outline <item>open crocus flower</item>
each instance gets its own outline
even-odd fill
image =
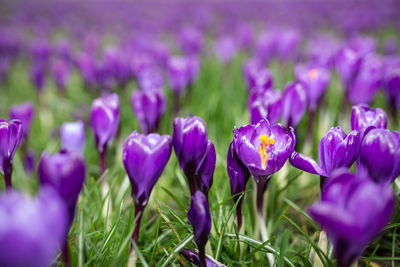
[[[366,177],[359,177],[347,171],[340,171],[335,173],[326,185],[324,195],[323,193],[320,202],[310,207],[309,211],[313,219],[318,222],[327,233],[329,238],[333,244],[338,267],[348,267],[360,256],[366,245],[378,236],[390,219],[395,206],[395,198],[392,189],[386,185],[376,184]]]
[[[43,188],[40,192],[38,196],[34,198],[16,191],[11,191],[0,196],[0,265],[5,266],[24,267],[22,266],[38,267],[51,266],[57,255],[57,252],[63,241],[67,233],[67,226],[68,216],[67,209],[62,201],[57,194],[50,188]]]
[[[60,128],[61,146],[62,150],[69,151],[73,151],[78,153],[83,154],[84,149],[85,145],[85,131],[84,124],[81,120],[76,122],[69,122],[63,123],[61,127]]]
[[[265,224],[263,208],[263,196],[271,176],[281,169],[293,151],[296,141],[294,129],[290,127],[288,132],[281,124],[271,125],[267,120],[263,119],[255,125],[246,125],[234,130],[234,136],[233,145],[239,159],[246,166],[250,173],[255,179],[257,186],[257,193],[256,202],[261,233],[264,241],[269,239]],[[271,266],[275,263],[272,255],[268,253],[268,259]]]
[[[365,133],[361,144],[357,161],[357,173],[361,176],[365,176],[369,177],[374,181],[378,183],[392,183],[400,174],[400,134],[396,131],[390,132],[389,130],[376,128],[368,128]]]
[[[359,132],[363,132],[366,129],[371,126],[378,128],[382,128],[386,129],[387,125],[387,117],[386,112],[382,109],[378,108],[372,109],[366,104],[361,104],[352,107],[351,117],[350,121],[351,125],[351,129]]]
[[[195,117],[177,118],[174,121],[173,146],[179,162],[180,167],[184,173],[188,180],[190,191],[192,195],[198,190],[202,190],[207,195],[212,183],[213,175],[215,167],[216,158],[214,145],[208,138],[206,124],[201,118],[193,116]]]
[[[0,170],[4,177],[7,189],[11,189],[12,169],[13,159],[16,151],[22,139],[22,123],[18,120],[12,120],[8,123],[7,121],[0,119]]]
[[[162,173],[170,157],[172,146],[172,141],[170,136],[166,135],[161,136],[157,134],[150,134],[146,135],[140,134],[135,131],[129,135],[124,144],[122,159],[126,171],[130,180],[132,188],[132,195],[135,200],[135,208],[136,226],[133,235],[133,240],[137,245],[141,220],[144,209],[148,203],[152,189]]]
[[[331,76],[329,70],[323,67],[316,66],[312,66],[298,65],[295,69],[295,75],[297,80],[304,83],[307,95],[308,105],[309,109],[314,112],[317,108],[320,101],[329,83]]]
[[[307,101],[306,92],[303,84],[298,82],[292,82],[285,86],[284,92],[282,96],[282,122],[288,127],[295,127],[299,122],[302,118],[307,107]]]
[[[166,101],[163,91],[157,90],[150,90],[144,91],[136,90],[132,93],[131,100],[131,104],[136,116],[139,121],[142,132],[146,134],[157,131],[159,124],[161,116],[165,113]]]
[[[294,151],[290,158],[290,164],[301,170],[314,174],[320,175],[321,179],[321,189],[323,189],[327,179],[332,173],[335,170],[342,167],[351,167],[355,160],[360,141],[358,133],[354,130],[347,135],[340,127],[335,127],[330,129],[324,137],[320,141],[318,149],[319,159],[320,164],[314,161],[313,159]]]
[[[281,124],[271,125],[267,120],[263,119],[255,125],[246,125],[234,130],[234,148],[237,153],[239,158],[249,170],[256,180],[257,183],[270,178],[270,176],[280,170],[293,151],[296,142],[293,128],[289,128],[289,133]]]
[[[95,139],[96,146],[100,155],[101,165],[101,172],[104,173],[106,167],[105,162],[105,155],[107,148],[112,141],[117,131],[119,122],[120,114],[120,106],[119,99],[117,94],[111,94],[94,100],[91,107],[91,125]]]
[[[262,119],[266,118],[272,125],[277,123],[282,112],[282,95],[280,91],[271,89],[267,90],[261,88],[256,91],[262,91],[259,93],[254,91],[257,89],[253,89],[251,95],[249,99],[249,109],[251,117],[251,124],[256,124]]]

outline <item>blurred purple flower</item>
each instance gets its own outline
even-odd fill
[[[323,67],[312,66],[298,65],[295,69],[295,73],[296,79],[304,84],[306,89],[308,106],[311,111],[315,111],[316,110],[321,99],[330,81],[331,76],[329,70]]]
[[[168,63],[168,75],[170,87],[173,93],[179,94],[185,90],[189,83],[189,77],[188,66],[186,58],[184,57],[176,56],[172,56],[174,57],[171,57]]]
[[[288,127],[290,126],[295,127],[299,122],[302,118],[307,107],[307,99],[306,92],[305,88],[303,84],[298,82],[292,82],[287,84],[285,88],[284,92],[282,96],[282,122]]]
[[[360,69],[362,62],[362,57],[350,48],[345,47],[340,50],[336,56],[336,70],[342,83],[343,88],[347,94],[352,83],[356,77]]]
[[[79,154],[83,155],[85,144],[85,130],[84,123],[81,121],[77,121],[75,122],[66,122],[61,125],[60,129],[61,145],[61,149],[66,151],[75,152],[79,153]]]
[[[215,41],[214,46],[214,52],[217,58],[220,62],[224,64],[228,64],[233,60],[237,53],[237,49],[236,44],[232,37],[228,36],[223,36],[221,37]]]
[[[35,110],[34,106],[32,102],[28,101],[23,103],[19,105],[15,105],[11,106],[9,113],[10,120],[18,120],[22,123],[22,127],[23,137],[25,140],[29,137]]]
[[[21,267],[26,266],[37,267],[50,266],[57,256],[57,252],[67,233],[67,227],[68,215],[67,210],[63,202],[52,189],[47,187],[42,189],[37,197],[33,198],[17,191],[13,191],[0,195],[0,262],[2,266],[8,266]]]
[[[383,76],[383,66],[382,61],[377,55],[370,54],[364,58],[364,59],[358,74],[349,88],[349,92],[348,96],[350,101],[354,104],[370,103],[373,99],[377,91],[382,84]]]
[[[375,184],[365,177],[359,177],[346,171],[340,171],[333,175],[326,186],[320,202],[311,206],[309,212],[313,219],[318,222],[327,233],[329,238],[333,244],[335,253],[337,260],[337,266],[342,267],[348,267],[360,256],[366,245],[378,236],[390,219],[395,206],[395,198],[392,189],[388,186]]]
[[[282,101],[282,95],[280,91],[271,89],[265,90],[261,89],[262,93],[255,93],[253,88],[250,98],[249,103],[249,110],[251,117],[251,124],[257,124],[261,119],[266,119],[273,125],[277,123],[281,115],[283,110]]]
[[[191,55],[197,55],[201,53],[203,49],[204,44],[204,40],[203,33],[194,27],[183,27],[180,32],[179,34],[179,38],[180,46],[184,54]]]

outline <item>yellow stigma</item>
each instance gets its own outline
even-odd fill
[[[315,69],[311,69],[308,74],[309,74],[310,79],[314,79],[316,78],[318,74],[318,70],[314,68]]]
[[[268,156],[266,149],[269,145],[273,145],[275,142],[275,140],[271,138],[267,135],[266,134],[260,136],[260,140],[262,141],[262,145],[260,145],[259,153],[261,158],[262,166],[263,169],[266,169],[266,164]]]

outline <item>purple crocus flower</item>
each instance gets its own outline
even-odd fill
[[[7,121],[0,119],[0,170],[4,177],[7,189],[11,189],[12,183],[11,185],[12,171],[12,164],[15,152],[19,145],[22,139],[22,123],[18,120],[12,120],[8,123]]]
[[[320,175],[321,179],[320,184],[322,190],[324,189],[324,185],[333,172],[335,170],[343,167],[350,168],[356,158],[356,154],[359,147],[360,141],[357,131],[351,131],[348,135],[339,127],[332,127],[320,141],[318,148],[319,160],[320,164],[316,163],[313,159],[294,151],[290,158],[290,164],[301,170],[314,174]]]
[[[15,105],[11,106],[9,113],[10,120],[19,120],[22,124],[23,137],[26,141],[30,133],[31,126],[34,115],[34,106],[32,102],[28,101],[23,103],[19,105]]]
[[[246,82],[247,87],[249,90],[254,86],[254,82],[253,73],[255,73],[262,69],[262,65],[260,61],[256,58],[250,58],[243,63],[242,72]]]
[[[280,33],[278,34],[276,30],[275,29],[271,30],[272,31],[262,33],[256,40],[255,43],[255,53],[257,58],[263,63],[268,63],[272,58],[275,54],[277,49],[277,38]]]
[[[84,124],[81,120],[76,122],[69,122],[63,123],[60,129],[61,146],[62,150],[69,151],[74,151],[82,155],[84,150],[85,144],[85,129]]]
[[[286,62],[295,58],[298,52],[299,45],[300,41],[300,36],[298,32],[296,30],[292,29],[282,29],[278,35],[277,34],[276,43],[277,54],[282,61]]]
[[[216,40],[216,41],[214,45],[214,52],[217,58],[220,62],[224,64],[228,64],[233,60],[237,53],[237,48],[235,42],[231,37],[227,36],[223,36]]]
[[[347,47],[340,50],[336,56],[336,70],[341,80],[344,89],[347,93],[353,81],[356,77],[358,73],[362,63],[362,57],[357,53],[353,50]]]
[[[400,174],[400,134],[396,131],[390,132],[389,130],[376,128],[371,128],[366,130],[361,144],[359,154],[357,160],[357,173],[361,176],[365,176],[369,177],[374,181],[378,183],[392,183]]]
[[[42,189],[37,197],[34,198],[17,191],[11,191],[6,194],[3,193],[0,197],[0,265],[7,266],[21,267],[26,266],[37,267],[50,266],[56,257],[59,246],[61,245],[67,233],[67,225],[68,215],[67,210],[63,202],[53,190],[47,187]]]
[[[349,99],[353,104],[370,103],[373,99],[383,80],[383,67],[382,60],[378,56],[370,54],[364,58],[364,59],[358,74],[351,85],[349,89],[348,95]]]
[[[32,150],[28,150],[24,158],[24,165],[25,171],[29,174],[31,174],[35,169],[35,152]]]
[[[282,96],[282,112],[281,117],[284,124],[289,127],[290,126],[295,127],[299,122],[302,118],[306,109],[307,105],[307,100],[306,91],[303,84],[298,82],[292,82],[287,84],[285,88],[284,92]]]
[[[180,31],[179,36],[180,46],[184,54],[191,55],[197,55],[201,53],[203,49],[204,43],[204,38],[202,32],[197,29],[198,28],[192,27],[185,27]]]
[[[106,167],[105,162],[105,154],[108,147],[112,141],[117,131],[119,122],[120,114],[120,108],[119,99],[117,94],[111,94],[95,99],[92,104],[91,109],[91,125],[95,139],[95,143],[99,152],[100,156],[101,164],[101,172],[104,173]]]
[[[349,47],[355,51],[362,56],[375,52],[377,45],[376,40],[372,37],[362,36],[360,35],[356,35],[349,39]]]
[[[372,109],[366,104],[362,104],[353,106],[350,120],[352,130],[355,130],[361,133],[366,129],[371,126],[378,128],[382,128],[386,129],[387,125],[387,117],[386,112],[382,109],[378,108]]]
[[[187,86],[188,86],[189,80],[188,74],[187,61],[185,57],[175,56],[171,57],[168,63],[168,74],[170,87],[173,92],[179,94],[184,91]]]
[[[256,124],[262,119],[266,118],[272,124],[276,124],[278,121],[282,113],[282,93],[278,90],[268,89],[270,90],[258,89],[259,90],[263,92],[259,93],[255,92],[256,89],[253,89],[251,95],[249,99],[249,110],[251,117],[251,124]]]
[[[329,238],[333,244],[338,267],[348,267],[360,256],[366,245],[378,236],[390,219],[395,206],[395,198],[392,189],[386,185],[375,184],[366,177],[356,176],[346,171],[339,171],[331,177],[330,181],[326,185],[324,194],[322,194],[320,202],[311,206],[309,211],[313,219],[318,222],[327,233]]]
[[[136,90],[132,92],[131,100],[131,104],[134,112],[140,124],[141,129],[143,134],[147,134],[153,132],[157,132],[161,116],[164,114],[166,106],[166,101],[165,96],[163,92],[158,90],[150,90],[144,91]]]
[[[190,86],[194,84],[194,83],[197,79],[199,75],[200,69],[200,61],[198,57],[196,56],[189,56],[186,58],[187,62],[188,80]]]
[[[237,39],[241,49],[247,51],[251,49],[253,45],[253,38],[254,32],[253,34],[253,29],[250,24],[242,23],[238,26],[235,36]]]
[[[387,59],[385,65],[386,65],[384,73],[384,84],[388,102],[390,108],[392,112],[393,120],[396,121],[397,119],[397,111],[400,107],[400,58],[399,56]]]
[[[62,60],[57,60],[53,62],[52,67],[52,71],[55,83],[58,89],[62,91],[65,90],[70,76],[70,69],[69,64],[68,64]]]
[[[244,194],[247,182],[250,177],[250,173],[247,168],[239,158],[234,148],[234,141],[232,141],[229,147],[227,158],[227,169],[230,180],[231,189],[231,193],[235,202],[240,198],[236,208],[237,218],[237,225],[239,231],[242,224],[242,210]],[[241,199],[239,194],[243,194],[242,195]]]
[[[212,184],[212,180],[216,159],[214,146],[208,138],[206,124],[201,118],[194,116],[195,117],[179,118],[174,119],[173,146],[181,168],[188,180],[191,196],[195,193],[197,189],[202,190],[206,195]]]
[[[44,152],[40,159],[38,169],[39,179],[42,186],[48,185],[55,189],[58,194],[64,201],[68,208],[69,214],[69,226],[71,224],[75,214],[75,209],[79,194],[83,186],[85,178],[85,163],[83,157],[76,153],[63,151],[53,155]]]
[[[186,259],[191,263],[195,265],[200,266],[201,263],[199,255],[197,251],[188,249],[184,249],[179,253]],[[206,267],[225,267],[225,265],[208,256],[206,256]]]
[[[265,241],[269,239],[265,223],[263,208],[263,196],[271,176],[281,169],[293,151],[296,142],[294,129],[290,127],[288,131],[281,124],[271,125],[267,120],[263,119],[255,125],[246,125],[234,130],[233,146],[240,160],[247,168],[256,181],[257,187],[257,191],[256,202],[261,234]],[[268,259],[271,265],[275,262],[272,255],[268,254]]]
[[[196,191],[196,193],[192,195],[190,207],[188,211],[188,219],[193,228],[194,234],[194,238],[199,250],[200,266],[206,266],[205,246],[208,240],[208,239],[212,224],[211,218],[211,214],[208,201],[206,195],[200,191]]]
[[[158,68],[152,67],[148,68],[146,68],[140,71],[137,75],[137,79],[139,87],[143,90],[163,90],[164,84],[164,80],[162,71]]]
[[[135,131],[129,135],[124,144],[122,158],[124,166],[130,180],[132,188],[132,195],[135,200],[135,210],[136,226],[133,235],[133,240],[137,245],[141,220],[144,209],[148,203],[152,189],[163,171],[170,157],[172,146],[172,141],[170,136],[166,135],[161,136],[153,133],[146,135],[140,134]]]
[[[45,85],[45,80],[46,70],[44,64],[38,63],[33,63],[30,70],[30,77],[31,81],[35,87],[38,92],[41,92],[43,89]]]
[[[298,65],[295,69],[295,75],[297,80],[304,83],[307,95],[308,105],[309,109],[314,112],[317,108],[320,101],[329,83],[330,79],[330,74],[329,70],[328,70],[323,67],[312,66]]]
[[[87,87],[91,88],[95,86],[96,82],[96,77],[95,72],[96,64],[94,58],[89,54],[85,53],[81,53],[76,56],[76,57],[75,61],[78,69],[83,78],[85,83]]]
[[[266,68],[259,68],[261,69],[254,68],[249,69],[249,70],[247,78],[249,86],[248,88],[250,91],[254,89],[258,90],[259,89],[267,90],[273,87],[273,77],[271,72]]]

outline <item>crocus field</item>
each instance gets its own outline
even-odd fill
[[[400,266],[400,182],[397,178],[400,174],[400,4],[397,0],[345,1],[292,0],[274,1],[94,1],[22,1],[0,1],[0,172],[5,181],[0,183],[0,267],[22,266],[292,266]]]

